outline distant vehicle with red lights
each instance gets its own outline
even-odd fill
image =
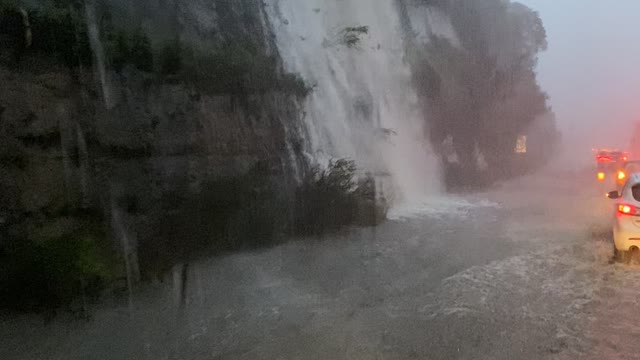
[[[597,164],[597,177],[598,181],[603,182],[609,180],[615,180],[618,182],[626,180],[626,173],[624,169],[629,159],[627,152],[618,150],[600,149],[594,151]]]
[[[596,161],[599,163],[609,163],[624,162],[628,161],[628,153],[624,151],[616,150],[602,149],[594,150],[596,157]]]

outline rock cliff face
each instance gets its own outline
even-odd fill
[[[122,98],[111,110],[104,109],[98,96],[91,90],[92,83],[82,84],[63,72],[36,74],[16,73],[2,67],[0,76],[3,85],[0,96],[3,145],[4,181],[20,179],[20,192],[4,191],[3,205],[12,204],[29,212],[39,211],[49,207],[61,207],[64,198],[79,206],[96,192],[103,193],[106,189],[96,189],[97,176],[116,182],[118,177],[105,169],[104,164],[134,162],[147,163],[154,178],[172,182],[171,178],[186,178],[193,187],[202,179],[240,176],[260,162],[268,163],[272,173],[281,175],[290,169],[287,141],[287,126],[295,123],[300,114],[296,100],[289,95],[275,92],[241,98],[225,95],[206,95],[182,85],[146,84],[144,77],[128,78],[126,84],[116,86]]]
[[[137,278],[139,271],[135,248],[153,249],[166,255],[173,251],[177,261],[188,254],[176,254],[180,242],[203,242],[205,237],[218,236],[226,239],[223,248],[232,247],[243,227],[261,220],[258,213],[275,192],[285,202],[305,164],[301,152],[298,124],[302,115],[299,103],[304,97],[304,84],[292,75],[283,73],[260,2],[247,0],[228,2],[194,1],[126,1],[108,0],[58,7],[49,3],[29,8],[34,26],[34,47],[26,49],[13,36],[21,31],[2,31],[0,38],[5,49],[0,68],[0,234],[3,240],[23,238],[38,242],[84,235],[89,227],[97,227],[111,250],[128,253],[133,262],[126,265]],[[39,46],[44,24],[75,30],[77,37],[88,39],[73,44],[72,60],[85,47],[100,45],[103,51],[93,53],[93,61],[65,62],[64,49]],[[149,66],[129,61],[141,44],[148,47],[154,62]],[[140,260],[147,266],[169,267],[152,254]],[[127,40],[127,56],[118,66],[122,39],[133,39],[141,34],[143,41]],[[10,11],[5,11],[2,30],[15,30]],[[211,88],[198,78],[214,81]],[[283,230],[271,224],[270,233]],[[163,226],[168,223],[179,225],[180,229]],[[169,67],[173,55],[176,68]],[[186,208],[187,200],[197,205]],[[21,54],[15,62],[13,52]],[[236,64],[242,58],[249,63]]]

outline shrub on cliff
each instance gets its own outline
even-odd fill
[[[258,94],[273,91],[278,91],[302,97],[308,96],[311,89],[298,74],[282,73],[278,68],[276,58],[261,53],[249,43],[228,43],[223,44],[213,51],[205,51],[189,46],[184,46],[160,53],[162,59],[172,59],[177,56],[181,59],[181,66],[172,67],[172,75],[180,72],[180,76],[183,81],[196,87],[206,93],[239,95]]]
[[[386,204],[376,202],[375,186],[370,178],[365,178],[365,181],[358,183],[356,177],[356,166],[353,161],[345,159],[338,159],[330,162],[326,169],[316,167],[311,170],[297,190],[296,195],[294,230],[297,235],[315,235],[338,230],[343,227],[351,225],[373,225],[381,221],[386,213]]]
[[[313,90],[313,86],[308,85],[305,81],[299,74],[291,73],[286,73],[278,80],[277,85],[278,89],[286,93],[290,93],[295,95],[300,98],[304,98],[310,94]]]
[[[351,26],[349,27],[345,27],[340,33],[340,43],[349,48],[359,48],[363,36],[369,33],[369,26]]]
[[[40,311],[53,309],[71,304],[75,299],[83,298],[88,300],[97,298],[105,286],[114,280],[117,267],[114,254],[110,251],[110,245],[104,233],[100,231],[101,225],[92,221],[74,231],[57,238],[21,238],[9,239],[0,245],[0,306],[21,311]]]

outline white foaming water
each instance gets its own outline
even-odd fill
[[[331,158],[349,158],[355,160],[360,169],[377,174],[388,174],[391,178],[393,197],[396,203],[418,198],[426,198],[440,191],[440,178],[437,160],[430,150],[422,105],[413,89],[410,68],[404,61],[405,50],[400,20],[394,0],[268,0],[266,8],[276,35],[278,48],[288,72],[300,74],[314,88],[307,101],[305,123],[307,150],[315,161],[322,163]],[[360,40],[351,48],[345,42],[345,28],[367,26],[368,34],[355,32]]]
[[[486,200],[478,200],[474,201],[452,196],[434,196],[429,199],[421,201],[406,202],[400,205],[393,207],[389,212],[387,216],[388,220],[405,220],[424,217],[439,218],[450,216],[463,217],[469,214],[472,210],[482,208],[500,208],[499,204]]]

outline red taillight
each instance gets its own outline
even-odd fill
[[[627,156],[623,156],[622,159],[622,161],[628,161],[628,157]]]
[[[624,180],[626,177],[626,175],[624,171],[618,171],[618,172],[617,176],[618,180]]]
[[[638,215],[638,208],[632,205],[626,204],[618,204],[618,213],[626,215]]]
[[[598,180],[600,181],[604,181],[605,177],[605,173],[603,172],[599,172],[597,175]]]

